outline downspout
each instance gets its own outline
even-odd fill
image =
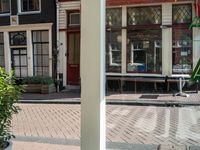
[[[57,52],[57,91],[58,93],[60,89],[59,88],[60,82],[59,78],[60,68],[60,41],[59,26],[59,13],[60,5],[58,0],[56,0],[56,30],[57,34],[56,32],[57,36],[57,41],[56,39],[57,43],[56,42],[57,46],[56,44]]]

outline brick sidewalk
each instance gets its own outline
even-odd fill
[[[122,106],[107,105],[107,142],[115,144],[119,143],[128,144],[154,144],[159,145],[159,144],[180,146],[181,145],[200,145],[200,107],[169,108],[157,107],[150,107],[128,106],[120,105]],[[17,136],[17,142],[20,138],[25,140],[34,142],[41,141],[48,144],[56,144],[56,141],[60,141],[67,142],[68,145],[72,145],[78,141],[80,142],[80,105],[54,104],[18,104],[22,110],[19,114],[15,115],[12,121],[13,128],[12,129],[13,133]]]

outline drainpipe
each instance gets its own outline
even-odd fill
[[[59,79],[60,67],[60,56],[59,58],[60,54],[60,42],[59,27],[59,13],[60,5],[58,0],[56,0],[56,11],[57,9],[56,14],[56,22],[57,24],[56,25],[57,39],[56,47],[57,51],[57,92],[59,92],[59,87],[60,83]]]

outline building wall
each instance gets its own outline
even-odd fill
[[[172,5],[174,4],[189,3],[195,4],[193,0],[179,0],[175,2],[174,0],[159,0],[151,1],[151,3],[150,4],[148,0],[118,0],[120,1],[112,0],[107,0],[107,7],[110,8],[114,8],[118,7],[122,8],[122,27],[126,27],[127,11],[127,7],[132,6],[142,6],[157,5],[161,5],[162,7],[162,23],[161,27],[162,31],[162,74],[155,74],[133,73],[127,73],[126,70],[127,44],[126,38],[127,36],[127,28],[122,29],[122,66],[121,73],[107,73],[107,75],[115,75],[138,76],[162,76],[160,77],[169,76],[173,76],[172,71]],[[80,2],[78,1],[73,1],[61,0],[59,6],[60,6],[59,13],[59,21],[60,37],[60,41],[62,44],[60,47],[61,54],[66,53],[67,49],[67,42],[66,36],[67,32],[67,19],[66,12],[67,10],[71,10],[80,9]],[[200,49],[200,42],[196,42],[200,39],[199,35],[200,33],[200,29],[194,27],[193,30],[193,68],[194,68],[200,56],[199,47]],[[66,85],[66,72],[67,72],[65,64],[66,64],[67,60],[65,55],[63,55],[59,57],[61,63],[60,64],[60,68],[64,68],[59,71],[63,74],[64,80],[64,85]],[[195,9],[193,4],[193,17],[195,14]],[[184,76],[188,76],[190,75],[186,75]]]
[[[10,13],[8,14],[0,14],[0,32],[4,32],[4,42],[5,56],[5,60],[6,70],[9,71],[11,70],[11,52],[10,54],[11,49],[9,41],[9,32],[14,31],[26,31],[27,41],[27,47],[28,69],[28,75],[31,76],[33,75],[33,54],[32,35],[32,31],[35,30],[48,30],[49,32],[49,75],[55,77],[56,77],[56,64],[57,60],[56,55],[52,55],[55,53],[56,54],[57,41],[56,32],[56,4],[55,0],[41,0],[41,8],[40,12],[34,12],[20,13],[18,7],[19,7],[18,2],[17,0],[11,0],[11,6]],[[11,24],[11,17],[15,17],[14,16],[18,19],[18,23],[14,25]]]

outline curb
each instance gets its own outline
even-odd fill
[[[200,101],[175,101],[157,100],[126,100],[112,99],[108,99],[106,103],[108,105],[126,105],[143,106],[149,106],[172,107],[177,107],[194,106],[200,106]],[[19,100],[18,104],[19,103],[28,104],[81,104],[81,103],[80,99],[64,99],[58,100],[60,99],[55,99],[53,100]]]

